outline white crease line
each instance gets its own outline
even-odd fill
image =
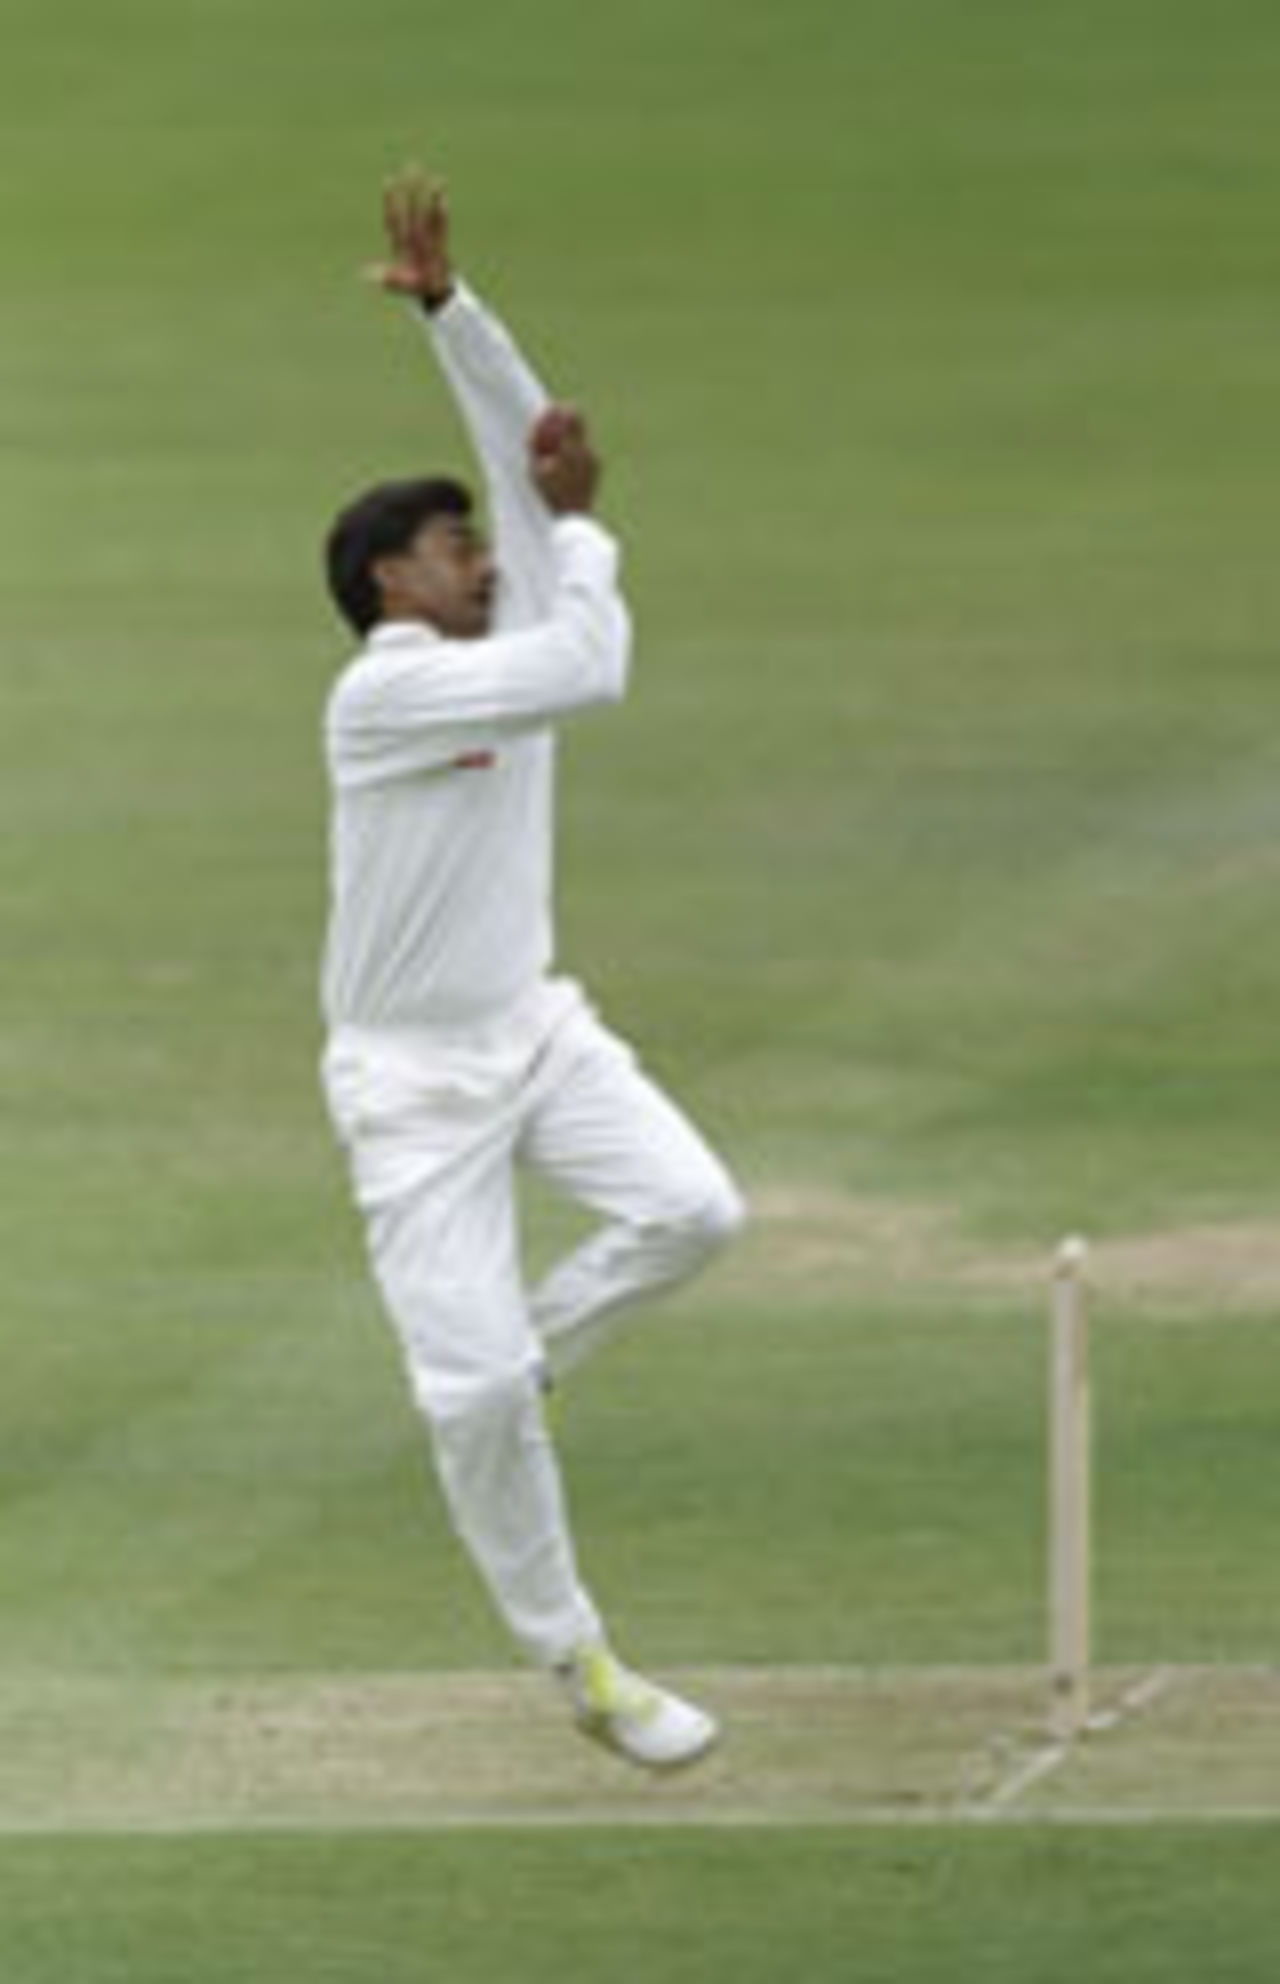
[[[1178,1677],[1176,1669],[1165,1667],[1144,1676],[1124,1691],[1113,1705],[1091,1716],[1079,1737],[1065,1740],[1056,1738],[1026,1756],[984,1796],[972,1801],[966,1809],[976,1818],[1004,1813],[1033,1787],[1053,1774],[1092,1736],[1107,1735],[1154,1704],[1171,1689]]]
[[[901,1830],[991,1828],[1032,1829],[1266,1826],[1273,1831],[1280,1822],[1280,1807],[1262,1805],[1162,1807],[1146,1804],[1119,1808],[1086,1804],[1030,1809],[925,1804],[911,1809],[867,1804],[838,1809],[731,1807],[689,1813],[619,1811],[607,1806],[587,1806],[576,1812],[525,1810],[474,1812],[443,1811],[413,1816],[354,1815],[340,1819],[284,1814],[231,1819],[206,1815],[175,1816],[171,1821],[58,1820],[49,1818],[0,1823],[0,1839],[49,1838],[121,1838],[148,1839],[218,1835],[271,1836],[514,1832],[755,1831],[886,1829]]]
[[[1089,1732],[1105,1733],[1151,1706],[1168,1692],[1180,1677],[1177,1670],[1171,1667],[1163,1667],[1153,1671],[1124,1691],[1112,1708],[1101,1710],[1090,1718],[1087,1726]]]
[[[1023,1759],[1011,1774],[970,1807],[974,1817],[980,1817],[1004,1811],[1034,1785],[1050,1775],[1061,1766],[1071,1752],[1072,1744],[1056,1740]]]

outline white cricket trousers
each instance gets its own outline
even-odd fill
[[[734,1183],[685,1117],[640,1069],[630,1048],[603,1026],[572,981],[552,980],[496,1022],[454,1030],[338,1030],[324,1054],[324,1084],[335,1126],[347,1152],[377,1281],[404,1352],[414,1396],[431,1429],[436,1464],[453,1523],[513,1633],[536,1659],[551,1667],[604,1634],[599,1614],[579,1579],[556,1455],[546,1429],[542,1400],[545,1376],[562,1374],[605,1337],[626,1305],[681,1283],[741,1226],[745,1210]],[[602,1217],[602,1225],[528,1294],[521,1271],[514,1171],[523,1163]]]

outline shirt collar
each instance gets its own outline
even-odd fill
[[[366,639],[366,648],[380,649],[419,643],[423,641],[436,642],[443,638],[437,629],[426,622],[397,620],[378,623],[369,632]]]

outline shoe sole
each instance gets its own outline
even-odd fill
[[[691,1769],[710,1755],[720,1744],[723,1735],[718,1724],[712,1724],[705,1739],[699,1746],[668,1760],[645,1759],[626,1747],[612,1729],[607,1718],[580,1717],[575,1719],[575,1725],[584,1736],[634,1768],[655,1776],[670,1777]]]

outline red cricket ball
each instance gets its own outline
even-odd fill
[[[574,407],[561,404],[551,404],[539,417],[533,428],[531,441],[534,452],[541,455],[557,453],[567,440],[580,434],[583,426],[582,416]]]

